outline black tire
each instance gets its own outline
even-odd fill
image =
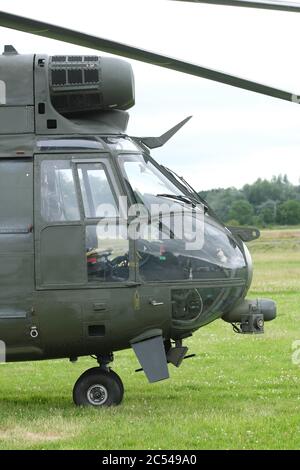
[[[123,384],[119,376],[114,372],[110,370],[104,370],[98,367],[94,367],[86,371],[79,377],[74,386],[73,391],[73,397],[74,403],[78,406],[82,406],[105,407],[119,405],[123,399],[124,389]]]
[[[122,394],[122,398],[123,398],[124,392],[124,386],[122,381],[120,377],[117,373],[112,370],[109,371],[115,379],[117,381],[118,381]]]

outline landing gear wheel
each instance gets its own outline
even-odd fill
[[[123,398],[124,391],[123,384],[119,376],[114,372],[109,370],[105,370],[98,367],[94,367],[84,372],[78,379],[74,386],[73,393],[73,397],[74,403],[78,406],[85,406],[104,407],[118,405],[120,404]]]
[[[122,381],[119,375],[112,370],[110,370],[110,373],[115,379],[119,384],[121,390],[122,396],[123,399],[124,391],[124,386]]]

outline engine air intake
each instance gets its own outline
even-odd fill
[[[113,109],[126,110],[134,105],[134,82],[133,73],[130,64],[122,60],[113,58],[103,58],[95,56],[70,56],[65,55],[61,56],[51,56],[49,63],[49,77],[50,93],[52,104],[57,111],[62,114],[68,114]]]

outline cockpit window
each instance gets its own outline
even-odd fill
[[[37,142],[37,147],[42,151],[57,151],[55,150],[64,151],[73,151],[85,149],[94,150],[103,150],[104,146],[102,142],[87,138],[85,139],[72,138],[64,139],[60,138],[58,139],[51,138],[53,139],[42,139]]]
[[[140,152],[140,148],[131,140],[129,138],[121,137],[105,137],[103,139],[108,146],[113,150],[122,151],[136,152]]]
[[[111,223],[101,224],[91,226],[91,225],[86,226],[86,252],[88,279],[89,282],[119,282],[126,281],[129,276],[129,241],[126,236],[126,227],[120,223],[111,221]]]
[[[144,159],[142,155],[120,155],[119,158],[121,169],[129,187],[133,192],[137,202],[145,204],[149,208],[151,204],[157,204],[169,202],[173,204],[175,202],[173,198],[168,198],[168,195],[173,196],[187,196],[176,186],[161,172],[155,167],[151,161]]]
[[[70,161],[56,160],[43,160],[41,167],[41,214],[44,220],[48,222],[75,221],[80,220],[80,216],[73,175]]]
[[[148,228],[147,233],[152,233],[150,238],[146,236],[136,241],[137,251],[137,258],[139,261],[139,272],[142,279],[146,281],[163,281],[178,280],[185,281],[212,279],[228,279],[238,277],[244,278],[246,274],[246,264],[245,259],[239,247],[233,239],[224,230],[221,226],[206,216],[202,227],[203,233],[203,243],[199,248],[193,249],[187,246],[186,239],[192,238],[193,232],[188,233],[189,228],[185,227],[186,231],[183,236],[175,237],[164,236],[166,231],[169,232],[168,223],[164,224],[164,217],[159,229]],[[186,226],[192,225],[187,222]],[[188,217],[184,220],[188,222]]]
[[[82,196],[86,218],[111,217],[115,217],[117,212],[116,203],[112,191],[104,166],[100,163],[84,163],[78,165],[78,172],[82,194]]]

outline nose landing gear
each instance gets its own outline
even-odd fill
[[[119,405],[123,399],[124,391],[123,383],[118,375],[108,367],[108,363],[112,361],[112,355],[108,357],[97,357],[99,367],[95,367],[87,370],[79,377],[74,386],[73,391],[73,397],[74,403],[78,406],[84,406],[103,407]]]

